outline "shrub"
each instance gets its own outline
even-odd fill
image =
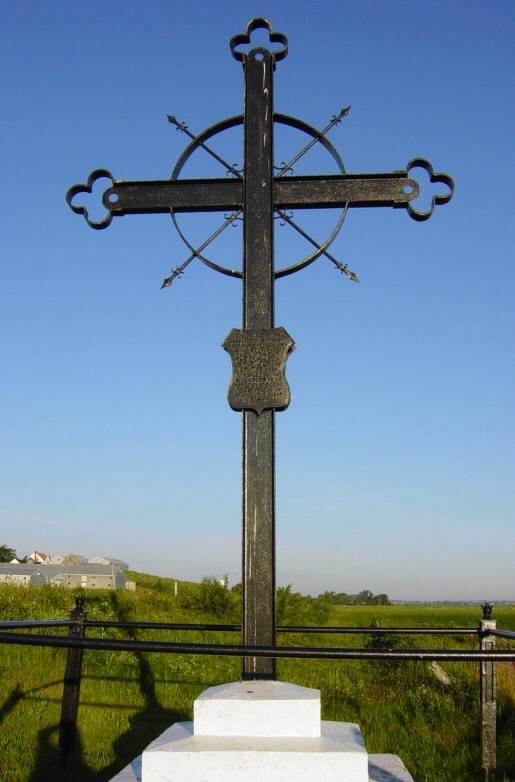
[[[202,580],[199,588],[194,593],[187,596],[183,604],[185,608],[199,611],[204,614],[209,614],[218,618],[233,618],[239,605],[239,601],[236,594],[231,592],[228,588],[227,583],[227,579],[221,580],[213,576],[205,576]]]
[[[314,598],[308,596],[304,596],[297,592],[292,592],[292,586],[288,585],[289,586],[277,588],[276,601],[276,621],[278,625],[293,625],[322,624],[328,621],[331,610],[331,600],[324,595]]]

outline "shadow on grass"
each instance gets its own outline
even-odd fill
[[[0,726],[3,721],[17,705],[21,700],[30,700],[33,694],[57,685],[62,684],[62,680],[57,680],[45,684],[38,687],[32,688],[24,692],[19,684],[15,687],[0,708]]]
[[[72,782],[98,782],[99,775],[90,769],[84,760],[80,731],[77,731],[74,748],[65,766],[63,766],[62,757],[57,745],[58,726],[54,725],[40,730],[38,734],[34,769],[27,782]]]
[[[0,725],[3,721],[16,706],[20,701],[24,699],[24,694],[19,684],[18,683],[6,700],[0,708]]]
[[[37,739],[36,758],[36,765],[34,770],[28,778],[28,782],[49,782],[49,780],[62,780],[62,782],[72,782],[76,779],[82,782],[92,782],[97,778],[85,764],[82,760],[82,752],[80,736],[77,736],[76,746],[65,773],[61,763],[61,756],[57,748],[58,725],[54,725],[39,731]],[[29,693],[37,692],[62,682],[56,681],[29,690],[25,693],[18,683],[0,708],[0,724],[16,707],[19,703],[30,698]]]
[[[145,654],[140,652],[134,653],[138,666],[138,678],[140,690],[146,705],[130,719],[130,728],[114,742],[113,749],[116,759],[96,777],[98,782],[105,782],[131,761],[156,737],[174,722],[186,720],[188,715],[175,709],[165,708],[159,703],[156,692],[154,676],[149,662]],[[131,617],[115,592],[109,596],[118,621],[122,622],[129,621]],[[127,635],[132,639],[136,638],[135,629],[127,628]]]
[[[130,719],[130,727],[113,743],[114,761],[100,771],[91,770],[85,760],[79,727],[77,730],[74,748],[64,767],[57,743],[58,726],[44,728],[38,733],[35,768],[27,782],[98,782],[106,782],[127,765],[155,738],[174,722],[186,720],[188,714],[169,708],[165,708],[158,702],[154,678],[148,658],[142,652],[134,652],[138,667],[138,683],[146,705]],[[112,606],[119,621],[129,621],[130,615],[114,591],[110,597]],[[0,721],[3,711],[10,712],[24,695],[17,687],[0,710]],[[127,628],[127,634],[131,639],[137,637],[133,628]]]

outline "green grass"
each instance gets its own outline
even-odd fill
[[[56,745],[66,650],[0,645],[0,782],[102,782],[109,779],[173,721],[191,719],[194,698],[206,687],[240,678],[240,660],[233,658],[85,651],[77,749],[66,772],[60,766]],[[425,663],[283,660],[278,663],[278,678],[322,690],[322,719],[359,722],[369,751],[399,753],[417,782],[464,782],[480,780],[478,665],[463,663],[441,664],[453,681],[447,690],[436,680]],[[182,608],[182,602],[173,598],[173,580],[131,574],[138,583],[138,592],[88,593],[89,618],[142,619],[157,621],[216,621],[216,617],[195,614]],[[330,624],[368,626],[376,622],[383,626],[418,625],[476,626],[479,611],[477,607],[375,606],[337,606],[329,620]],[[67,617],[72,596],[66,589],[0,587],[0,619]],[[498,665],[498,780],[513,782],[515,775],[515,670],[512,664]],[[362,646],[368,636],[281,635],[280,644]],[[137,637],[167,640],[238,641],[238,634],[230,634],[138,631]],[[475,647],[475,638],[426,636],[413,639],[414,645]],[[515,607],[501,607],[494,609],[499,626],[515,630]],[[197,589],[194,584],[180,584],[180,596]],[[108,630],[103,636],[124,637],[120,631]]]

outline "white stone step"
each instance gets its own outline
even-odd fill
[[[413,778],[409,773],[404,765],[398,756],[391,754],[378,754],[376,755],[369,755],[369,782],[413,782]],[[142,756],[140,755],[113,778],[110,782],[142,782]],[[345,782],[344,779],[339,782]]]
[[[143,782],[312,782],[317,779],[326,782],[368,782],[368,757],[358,725],[350,723],[322,722],[321,736],[315,737],[198,736],[194,734],[192,722],[177,723],[168,729],[143,752],[142,769]]]
[[[199,736],[300,737],[321,737],[321,718],[320,691],[279,681],[259,680],[255,681],[234,682],[208,688],[194,702],[194,735]]]

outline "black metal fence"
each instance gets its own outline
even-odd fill
[[[233,632],[241,631],[241,626],[236,624],[203,624],[88,620],[83,597],[78,596],[68,620],[40,620],[0,621],[0,643],[22,645],[59,647],[68,649],[65,668],[59,732],[59,745],[64,763],[68,759],[74,746],[80,697],[82,661],[84,649],[122,651],[247,657],[320,659],[473,662],[480,664],[480,693],[482,766],[486,782],[490,779],[496,768],[496,662],[515,662],[515,650],[511,648],[496,649],[496,638],[515,641],[515,631],[497,629],[490,604],[483,604],[483,617],[476,628],[460,627],[436,627],[432,628],[408,627],[278,626],[277,633],[324,634],[389,636],[394,635],[470,636],[478,639],[478,649],[423,649],[315,647],[311,646],[252,646],[239,644],[195,643],[103,638],[86,636],[86,630],[94,628],[104,629]],[[43,635],[17,631],[68,627],[68,635]]]

